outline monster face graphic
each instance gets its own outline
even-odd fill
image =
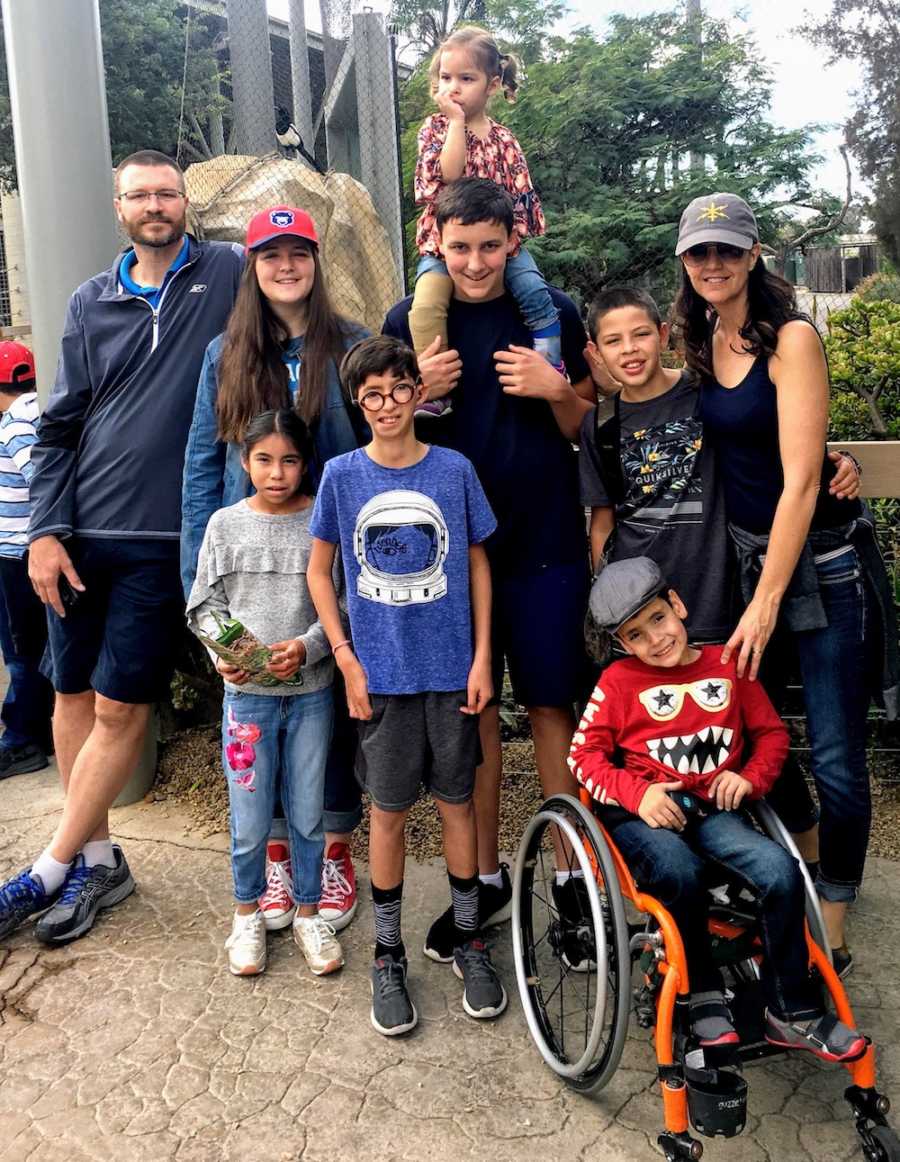
[[[359,511],[354,532],[354,551],[360,570],[357,582],[357,593],[368,600],[391,605],[418,604],[436,601],[447,593],[447,579],[443,568],[449,546],[449,532],[441,510],[435,502],[423,494],[409,490],[393,490],[374,497]]]
[[[730,728],[723,728],[719,726],[710,726],[696,733],[648,740],[646,744],[652,758],[680,774],[710,774],[725,764],[729,757],[734,731]]]

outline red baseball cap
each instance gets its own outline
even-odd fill
[[[31,389],[35,387],[36,381],[36,372],[33,352],[23,344],[13,341],[0,341],[0,387],[8,385],[21,389]]]
[[[276,206],[261,211],[252,217],[248,225],[246,239],[246,250],[253,250],[279,237],[292,236],[304,239],[318,246],[319,240],[315,224],[311,216],[305,210],[287,206]]]

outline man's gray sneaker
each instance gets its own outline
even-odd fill
[[[371,973],[372,1005],[370,1017],[373,1027],[384,1036],[393,1036],[403,1034],[413,1029],[417,1023],[417,1012],[409,997],[406,985],[407,961],[405,957],[398,960],[390,955],[385,955],[375,960]]]
[[[85,863],[83,856],[79,854],[69,871],[56,904],[42,916],[35,927],[35,936],[44,943],[55,944],[64,943],[82,936],[92,927],[99,910],[111,907],[125,899],[136,887],[121,847],[112,845],[117,864],[113,869],[100,864],[89,868]]]
[[[477,938],[454,950],[453,972],[464,982],[463,1007],[468,1015],[479,1020],[498,1017],[507,1008],[507,996],[497,973],[492,964],[488,950],[483,940]]]

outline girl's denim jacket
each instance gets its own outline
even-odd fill
[[[219,509],[233,504],[253,493],[252,484],[241,466],[239,446],[233,443],[225,444],[217,438],[216,400],[218,387],[217,374],[223,339],[221,334],[208,345],[201,370],[193,416],[186,448],[182,493],[181,574],[185,597],[189,594],[195,577],[200,547],[210,516]],[[367,440],[367,427],[359,412],[346,397],[341,387],[337,368],[332,361],[329,368],[325,401],[321,414],[312,426],[316,456],[310,469],[316,486],[325,462],[335,456],[354,449]],[[301,337],[292,341],[285,347],[284,360],[289,364],[301,356],[303,341]],[[345,350],[370,333],[355,323],[346,332]]]

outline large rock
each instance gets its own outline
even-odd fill
[[[404,293],[387,235],[366,188],[347,174],[331,172],[321,175],[303,163],[272,154],[262,158],[227,155],[190,166],[185,175],[193,216],[191,228],[199,237],[243,243],[248,220],[261,209],[280,204],[301,207],[311,214],[316,223],[330,295],[337,310],[379,332],[387,309]]]

